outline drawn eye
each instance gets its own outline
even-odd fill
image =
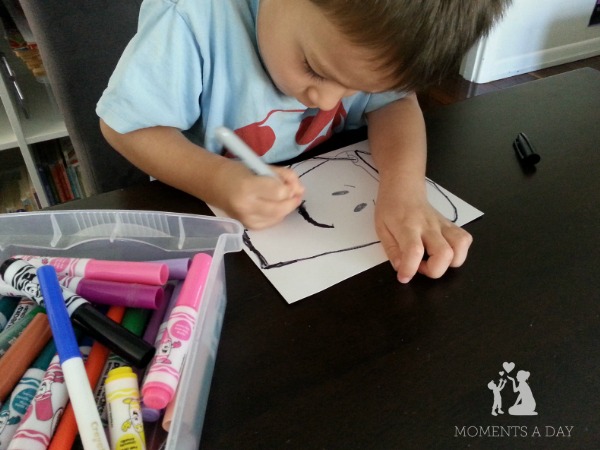
[[[331,195],[335,196],[344,195],[348,194],[350,192],[347,190],[343,190],[341,191],[336,191],[331,194]]]
[[[354,212],[359,212],[363,210],[363,209],[367,207],[367,203],[360,203],[354,208]]]

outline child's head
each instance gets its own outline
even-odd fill
[[[478,39],[488,33],[495,21],[499,19],[511,0],[309,0],[315,5],[319,7],[344,35],[356,44],[374,50],[375,62],[381,69],[391,71],[395,80],[394,88],[413,90],[418,89],[439,81],[451,70],[458,69],[458,65],[463,56]]]
[[[327,110],[334,109],[342,97],[351,95],[358,91],[374,93],[397,89],[416,90],[439,80],[449,70],[457,67],[461,57],[480,36],[488,31],[510,0],[261,0],[257,24],[258,45],[265,66],[277,88],[286,95],[294,97],[306,106]]]

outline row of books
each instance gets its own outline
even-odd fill
[[[69,138],[65,137],[32,145],[35,162],[43,188],[50,205],[67,202],[76,199],[83,198],[88,196],[83,183],[79,161]],[[40,209],[41,205],[25,166],[0,170],[0,213],[7,213],[32,211]]]
[[[34,144],[33,149],[37,159],[36,164],[38,171],[45,193],[50,205],[67,202],[75,199],[84,198],[88,196],[83,183],[80,165],[71,142],[68,137],[52,140]]]

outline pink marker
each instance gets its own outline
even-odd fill
[[[76,293],[90,302],[99,304],[120,306],[149,309],[156,309],[162,304],[164,297],[164,290],[162,286],[134,283],[125,283],[101,280],[95,280],[78,277],[60,276],[59,279],[61,285],[71,291]]]
[[[143,402],[147,406],[154,409],[164,409],[174,396],[197,317],[212,258],[208,254],[199,253],[194,256],[187,276],[184,282],[179,296],[169,317],[167,327],[164,331],[155,355],[149,367],[142,389]]]
[[[55,267],[58,276],[70,276],[81,277],[90,279],[156,285],[162,285],[167,282],[169,274],[169,269],[165,264],[145,262],[119,261],[98,260],[86,258],[51,257],[24,255],[19,255],[14,257],[25,260],[35,267],[38,268],[44,265],[51,265]]]

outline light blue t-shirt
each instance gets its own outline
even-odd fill
[[[142,4],[137,33],[126,48],[97,106],[97,114],[112,128],[121,133],[154,126],[169,126],[183,130],[189,139],[215,153],[222,153],[222,148],[214,136],[214,128],[224,125],[236,131],[268,163],[283,161],[294,157],[343,130],[365,126],[365,114],[404,96],[396,92],[377,94],[360,93],[343,99],[339,106],[330,111],[307,108],[294,98],[281,93],[272,82],[262,63],[257,45],[256,28],[259,0],[145,0]]]

